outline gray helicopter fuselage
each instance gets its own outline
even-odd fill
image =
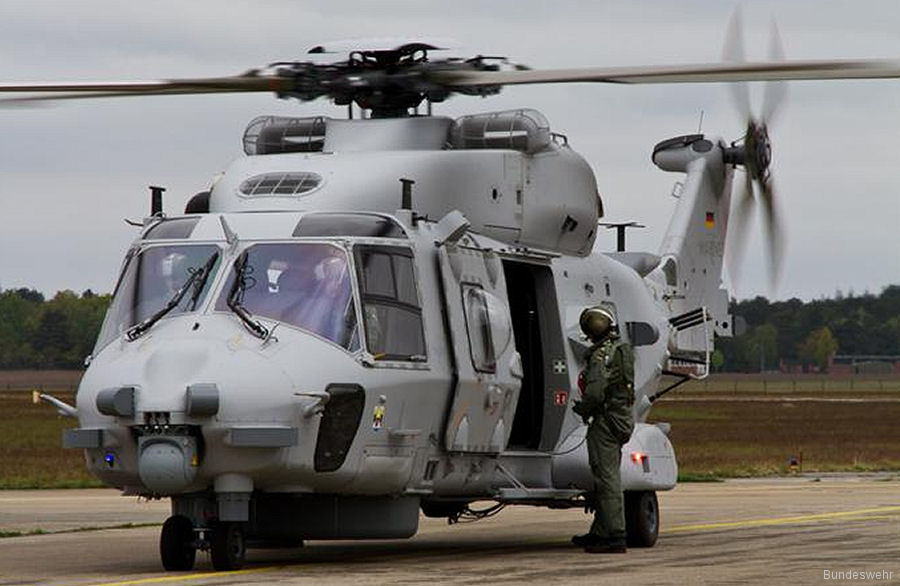
[[[636,331],[636,395],[644,398],[656,390],[669,353],[669,314],[657,288],[628,265],[592,250],[600,205],[594,177],[587,163],[560,139],[546,140],[534,149],[472,148],[473,142],[446,149],[451,122],[440,119],[407,120],[339,122],[336,138],[319,152],[254,155],[236,161],[213,185],[209,213],[150,221],[132,247],[96,349],[77,396],[79,427],[67,436],[69,446],[85,448],[88,468],[106,483],[133,494],[173,497],[173,509],[199,522],[208,517],[256,524],[251,534],[300,537],[399,537],[414,533],[419,506],[492,498],[509,503],[548,504],[566,502],[592,486],[581,420],[571,411],[587,345],[577,325],[582,309],[601,304],[614,312],[627,340]],[[643,423],[647,410],[636,408],[639,425],[623,453],[622,468],[625,490],[662,490],[674,487],[678,467],[664,429]],[[138,336],[128,333],[147,311],[142,303],[163,305],[175,287],[153,302],[154,282],[194,273],[209,258],[211,268],[190,307],[181,304]],[[312,514],[291,529],[277,525],[278,511],[343,510],[321,522]],[[229,305],[239,279],[244,306],[269,335],[255,335]],[[402,179],[414,181],[409,208],[401,210]],[[367,136],[375,128],[382,141],[353,140],[352,128]],[[351,514],[351,510],[381,510],[389,520]],[[424,137],[393,125],[423,125]]]

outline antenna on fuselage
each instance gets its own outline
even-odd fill
[[[151,185],[149,188],[151,192],[151,207],[150,216],[161,216],[163,213],[163,193],[167,190],[164,187]]]
[[[401,186],[401,209],[412,211],[412,187],[415,183],[415,180],[404,178],[400,178]]]
[[[600,226],[604,226],[608,229],[616,228],[617,232],[617,252],[625,252],[626,232],[627,228],[644,228],[645,226],[633,221],[629,222],[609,223],[600,222],[598,223]]]

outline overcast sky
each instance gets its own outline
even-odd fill
[[[310,46],[333,39],[393,36],[429,36],[455,39],[474,53],[504,55],[533,67],[670,64],[719,61],[725,30],[735,3],[714,1],[598,2],[566,1],[408,1],[302,2],[295,0],[152,2],[5,0],[0,5],[0,81],[141,79],[226,75],[277,60],[301,59]],[[240,152],[245,123],[258,114],[342,116],[344,112],[323,101],[301,104],[259,95],[137,98],[73,103],[50,107],[0,110],[0,288],[34,287],[50,295],[61,289],[110,291],[122,256],[136,232],[122,218],[141,219],[148,209],[148,184],[167,185],[166,211],[176,213]],[[797,82],[790,85],[788,102],[770,133],[773,143],[773,169],[788,237],[785,273],[775,298],[832,296],[836,290],[875,293],[900,278],[900,80],[843,82]],[[639,86],[577,85],[507,88],[500,96],[484,99],[455,97],[434,109],[449,116],[519,107],[537,107],[594,167],[609,220],[638,220],[648,227],[629,234],[629,249],[656,251],[675,201],[668,194],[680,176],[660,171],[649,162],[650,149],[661,139],[696,131],[703,110],[703,132],[732,140],[741,135],[742,125],[723,84]],[[863,2],[808,0],[785,2],[746,2],[743,7],[747,58],[765,59],[771,16],[778,20],[788,59],[900,57],[900,3],[893,0]],[[761,238],[752,238],[737,298],[768,293]],[[601,232],[600,247],[614,248],[614,233]],[[754,102],[758,110],[763,86],[752,84]]]

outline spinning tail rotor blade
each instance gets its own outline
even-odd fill
[[[755,205],[753,190],[752,179],[749,173],[745,173],[743,186],[734,206],[734,212],[729,222],[727,249],[728,262],[727,267],[729,278],[734,289],[738,286],[740,271],[746,251],[749,234],[749,227]]]
[[[769,285],[773,294],[777,289],[780,280],[783,263],[784,245],[784,235],[777,210],[777,202],[772,178],[768,176],[766,180],[760,182],[760,191],[759,198],[762,208],[762,214],[765,238],[767,244],[768,256]]]
[[[770,173],[771,155],[771,145],[769,137],[769,125],[783,105],[786,95],[786,88],[783,81],[769,81],[765,89],[762,115],[758,118],[753,115],[746,84],[733,84],[730,89],[746,126],[744,138],[742,144],[733,148],[735,154],[730,162],[743,166],[746,173],[742,192],[734,206],[733,233],[729,241],[728,272],[733,287],[737,285],[742,261],[746,251],[750,219],[757,202],[762,206],[761,212],[767,259],[770,292],[775,293],[780,277],[782,264],[784,239],[777,211],[774,184]],[[726,59],[743,60],[743,50],[739,11],[735,11],[729,29],[723,54]],[[773,19],[769,48],[769,56],[773,63],[783,61],[783,47],[777,27]],[[758,195],[754,199],[754,188]]]
[[[778,113],[785,101],[787,96],[787,84],[783,81],[769,81],[766,85],[763,98],[762,110],[761,117],[765,124],[771,124],[776,118]],[[784,51],[782,42],[778,27],[774,17],[771,24],[770,42],[769,47],[769,59],[773,62],[784,62]]]
[[[723,52],[723,62],[742,65],[746,61],[744,48],[740,10],[736,9],[730,21],[726,34]],[[746,82],[735,82],[728,85],[736,108],[741,119],[746,120],[752,116],[750,104],[749,89]]]

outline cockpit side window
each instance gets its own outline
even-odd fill
[[[244,285],[239,302],[251,314],[279,321],[313,333],[353,352],[359,347],[356,314],[352,292],[352,279],[346,252],[338,246],[318,243],[259,243],[246,248],[247,259],[243,272]],[[235,273],[233,269],[216,303],[216,310],[228,311],[227,300],[233,288]]]
[[[412,250],[402,247],[372,246],[360,246],[356,251],[364,319],[366,345],[369,352],[378,360],[425,361],[426,350],[422,318],[414,272]]]
[[[130,252],[100,333],[95,350],[100,349],[129,328],[147,319],[165,307],[194,274],[203,271],[202,284],[199,280],[191,286],[196,289],[185,293],[178,305],[168,312],[168,316],[195,311],[201,306],[212,283],[220,262],[220,248],[214,245],[196,245],[175,244],[149,246],[138,252]],[[205,267],[209,264],[209,272]]]

